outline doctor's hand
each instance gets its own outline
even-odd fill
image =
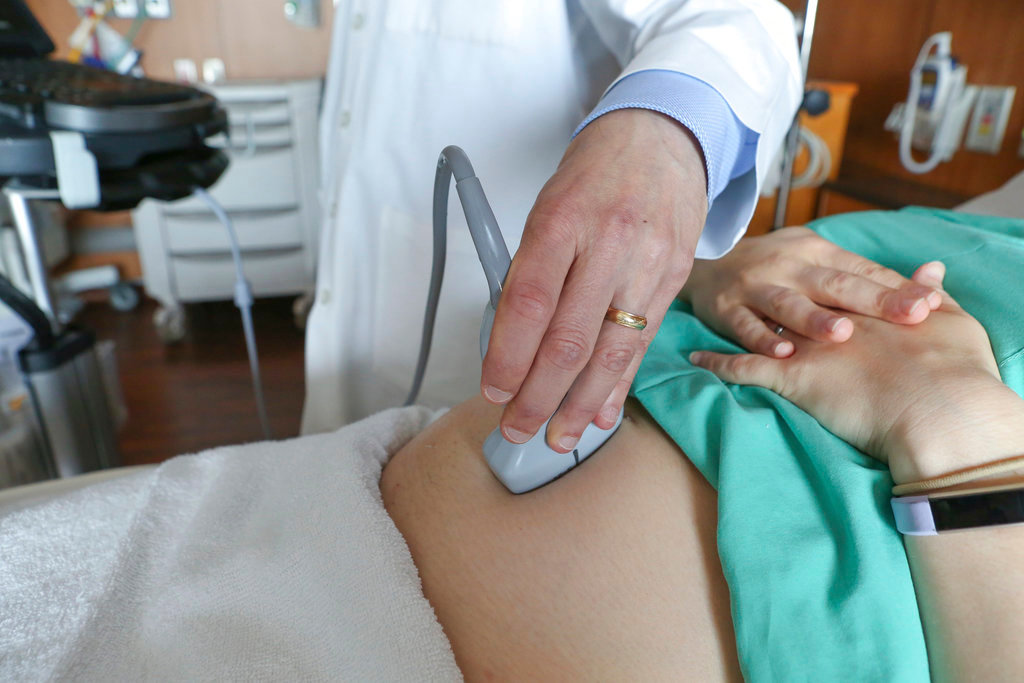
[[[794,343],[773,332],[777,324],[816,341],[844,342],[854,334],[854,323],[848,312],[901,324],[915,324],[924,321],[943,299],[935,288],[909,280],[891,270],[831,243],[807,228],[794,227],[743,240],[728,254],[716,261],[697,261],[679,298],[690,303],[699,318],[719,333],[731,338],[750,351],[779,358],[787,357],[794,352]]]
[[[547,431],[547,443],[560,452],[571,451],[589,422],[606,429],[612,427],[641,360],[666,311],[688,277],[707,208],[706,172],[700,147],[689,131],[671,118],[647,110],[625,109],[606,114],[588,125],[569,146],[557,170],[540,193],[526,223],[520,247],[513,260],[498,307],[482,373],[482,393],[491,403],[506,404],[500,427],[506,439],[519,444],[529,439],[557,409]],[[604,320],[609,306],[647,318],[646,329],[637,330]]]

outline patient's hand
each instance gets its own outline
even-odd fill
[[[698,316],[718,332],[734,339],[750,351],[781,358],[793,353],[793,344],[772,331],[771,320],[806,337],[820,341],[844,342],[852,336],[855,325],[843,310],[897,323],[914,324],[925,320],[931,310],[939,306],[941,298],[932,288],[906,279],[895,272],[837,246],[803,227],[783,229],[763,236],[742,240],[729,254],[715,261],[697,261],[681,296],[692,305]]]
[[[729,355],[707,352],[694,353],[690,360],[728,382],[757,385],[772,389],[811,413],[827,428],[857,447],[889,463],[895,481],[913,481],[1019,453],[998,453],[1000,440],[1010,430],[1020,431],[1024,416],[1019,398],[1001,382],[987,335],[981,325],[943,292],[941,307],[918,326],[895,325],[865,316],[851,315],[860,332],[845,343],[821,342],[790,332],[796,351],[790,358],[774,359],[754,354]],[[926,286],[940,288],[946,268],[935,261],[919,268],[913,279]]]

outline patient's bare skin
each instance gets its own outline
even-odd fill
[[[491,476],[480,454],[484,437],[498,421],[498,409],[474,400],[462,405],[399,452],[385,470],[381,485],[386,506],[408,542],[425,587],[467,678],[705,680],[739,677],[725,586],[715,550],[716,494],[638,405],[629,405],[623,427],[586,464],[539,491],[514,498]],[[938,292],[943,302],[919,326],[894,325],[852,315],[860,332],[845,344],[821,343],[787,330],[795,350],[789,359],[698,352],[690,359],[730,382],[765,385],[793,401],[836,433],[889,465],[895,482],[909,482],[1024,453],[1024,400],[1003,384],[985,331],[942,290],[943,265],[933,262],[920,267],[913,280]],[[1016,525],[905,539],[934,676],[938,680],[1020,680],[1024,659],[1018,636],[1024,629],[1024,526]],[[1024,474],[1008,478],[1024,486]]]
[[[460,405],[402,449],[387,465],[380,483],[385,505],[408,543],[423,582],[423,588],[451,642],[459,665],[467,679],[530,680],[740,680],[727,593],[716,550],[716,493],[638,404],[628,403],[624,424],[608,443],[581,466],[549,485],[520,497],[509,494],[491,474],[482,456],[482,441],[498,422],[502,409],[475,398]]]

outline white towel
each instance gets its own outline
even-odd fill
[[[156,469],[99,484],[0,517],[0,680],[220,680],[445,681],[461,679],[449,644],[424,594],[408,548],[382,505],[378,484],[382,467],[392,454],[431,421],[432,413],[420,407],[389,410],[330,434],[226,448],[172,459]]]

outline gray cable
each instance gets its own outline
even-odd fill
[[[446,260],[447,209],[451,177],[455,177],[459,196],[475,246],[487,280],[491,306],[496,308],[511,262],[511,258],[496,219],[489,205],[481,185],[465,152],[457,146],[448,146],[440,154],[436,168],[433,198],[433,248],[432,269],[419,354],[412,387],[404,405],[413,405],[421,388],[429,355]]]
[[[797,151],[800,109],[798,108],[785,139],[784,144],[783,166],[778,190],[772,228],[774,230],[784,227],[791,184],[794,163]],[[818,0],[806,0],[804,14],[800,34],[800,44],[801,86],[805,88],[817,12]]]
[[[270,440],[272,436],[266,409],[260,372],[258,354],[252,317],[253,296],[250,284],[245,279],[240,249],[233,223],[226,211],[206,190],[200,187],[194,187],[194,194],[205,202],[223,225],[227,233],[236,274],[234,293],[234,303],[240,309],[258,415],[264,438]]]
[[[433,250],[431,274],[418,359],[412,386],[403,406],[413,405],[420,391],[431,348],[433,331],[446,261],[447,206],[452,172],[443,152],[436,167],[433,197]]]

